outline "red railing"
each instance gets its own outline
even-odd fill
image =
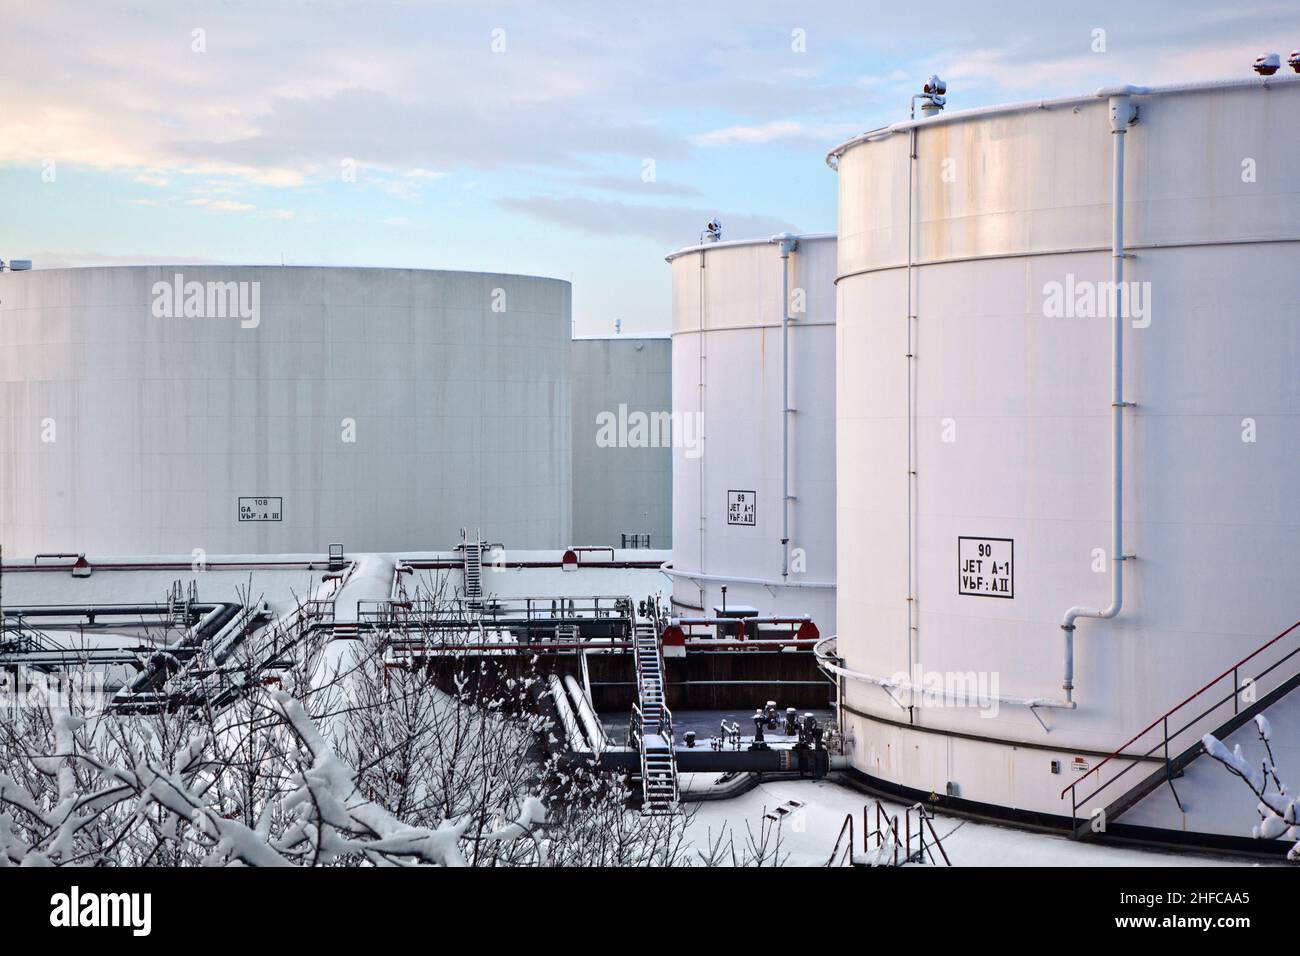
[[[1241,692],[1240,671],[1247,663],[1300,628],[1300,620],[1227,669],[1219,675],[1149,724],[1073,783],[1062,789],[1059,798],[1064,799],[1067,793],[1071,795],[1073,819],[1077,820],[1078,807],[1109,787],[1144,760],[1162,750],[1166,771],[1172,779],[1172,769],[1169,745],[1172,740],[1192,727],[1229,701],[1233,701],[1233,714],[1238,713]],[[1232,679],[1232,692],[1216,701],[1171,733],[1169,727],[1170,718],[1209,691],[1230,675]],[[1100,772],[1104,766],[1116,759],[1128,759],[1132,761],[1128,766],[1084,796],[1078,796],[1078,789],[1085,780]],[[1125,751],[1158,727],[1162,728],[1162,738],[1145,752],[1137,754]],[[1297,647],[1250,679],[1254,684],[1300,652],[1300,644]]]

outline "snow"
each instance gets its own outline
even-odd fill
[[[830,780],[776,780],[764,782],[749,792],[728,800],[684,805],[692,815],[687,834],[698,848],[706,843],[710,830],[715,838],[724,825],[744,836],[746,821],[753,830],[764,815],[794,799],[804,804],[781,821],[782,853],[788,853],[787,866],[825,866],[848,813],[854,815],[855,855],[862,857],[862,814],[864,805],[874,805],[874,797]],[[1055,866],[1066,867],[1117,866],[1235,866],[1252,864],[1212,857],[1144,850],[1075,841],[1063,835],[1048,834],[938,814],[933,823],[953,866]],[[905,805],[892,801],[881,801],[888,813],[900,815],[900,827]],[[683,776],[683,790],[697,783],[689,774]]]
[[[1239,774],[1257,791],[1263,790],[1265,783],[1263,771],[1246,761],[1239,744],[1231,751],[1220,741],[1211,734],[1207,734],[1201,739],[1207,753],[1215,759],[1220,761]]]
[[[260,598],[268,602],[277,616],[292,612],[298,600],[308,598],[319,585],[323,572],[299,567],[276,567],[276,556],[264,556],[262,566],[234,569],[211,567],[197,572],[189,569],[187,557],[185,569],[145,569],[119,570],[100,566],[87,578],[73,578],[66,567],[43,567],[39,570],[12,571],[7,558],[4,579],[4,602],[6,607],[46,605],[123,604],[164,602],[178,579],[186,589],[191,580],[197,583],[199,603],[240,602],[248,595],[255,602]],[[211,562],[228,559],[212,557]]]

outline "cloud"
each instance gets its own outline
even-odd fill
[[[681,140],[661,133],[649,124],[606,119],[598,123],[576,112],[514,109],[491,110],[464,99],[448,97],[414,103],[382,91],[357,89],[320,97],[276,97],[266,111],[253,119],[254,132],[236,139],[175,141],[168,148],[192,162],[213,162],[223,166],[250,169],[290,168],[302,172],[328,167],[333,171],[344,158],[387,167],[409,167],[422,170],[424,179],[435,177],[425,167],[492,169],[515,167],[573,167],[587,154],[670,157],[684,154]]]
[[[814,140],[820,142],[834,141],[857,130],[857,124],[819,124],[813,125],[791,120],[781,120],[755,125],[739,125],[722,128],[693,136],[691,141],[704,146],[765,144],[780,140]]]
[[[214,200],[208,197],[198,197],[187,201],[186,205],[201,206],[209,210],[219,212],[244,212],[256,209],[254,204],[225,199]]]
[[[649,183],[642,180],[639,170],[635,175],[622,176],[610,175],[585,175],[564,180],[566,184],[584,187],[601,191],[634,193],[644,196],[673,196],[677,197],[696,196],[701,194],[699,189],[691,185],[658,179]]]
[[[552,225],[557,225],[588,235],[623,238],[633,236],[652,239],[666,248],[676,248],[696,242],[704,224],[716,214],[723,223],[726,236],[746,238],[771,235],[783,231],[800,232],[798,227],[775,217],[737,213],[719,213],[706,207],[667,207],[578,198],[504,198],[498,202],[503,208]]]

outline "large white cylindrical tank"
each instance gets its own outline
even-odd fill
[[[38,270],[0,275],[0,534],[7,555],[57,551],[126,554],[321,552],[333,541],[353,551],[447,548],[467,526],[511,547],[536,548],[567,545],[571,528],[570,402],[570,285],[564,281],[519,276],[400,269],[168,266]]]
[[[847,669],[842,711],[855,769],[887,784],[1038,814],[1071,815],[1061,790],[1154,720],[1300,617],[1300,82],[1278,79],[1131,91],[1137,122],[1125,126],[1123,246],[1128,313],[1122,324],[1122,403],[1123,604],[1115,618],[1079,617],[1074,636],[1073,709],[1064,708],[1064,614],[1075,605],[1105,610],[1112,602],[1112,335],[1113,135],[1108,94],[953,114],[865,134],[831,153],[839,175],[838,519],[838,653]],[[902,683],[937,689],[931,699],[901,695]]]
[[[728,610],[750,606],[765,616],[810,615],[823,633],[834,631],[835,532],[834,351],[835,345],[834,236],[787,237],[788,260],[781,258],[782,242],[768,239],[707,244],[670,254],[673,284],[672,355],[673,427],[673,557],[675,610],[680,616],[711,614],[722,605],[725,586]],[[783,375],[783,287],[789,292],[788,375]],[[788,518],[783,522],[783,506],[788,492]],[[787,417],[788,455],[782,425]]]

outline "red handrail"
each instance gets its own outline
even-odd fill
[[[1082,776],[1063,789],[1060,794],[1061,800],[1069,792],[1073,790],[1086,779],[1099,771],[1108,762],[1123,755],[1123,751],[1144,736],[1163,721],[1214,686],[1225,677],[1235,672],[1243,665],[1299,627],[1299,620],[1285,630],[1230,667],[1184,700],[1157,718]]]

